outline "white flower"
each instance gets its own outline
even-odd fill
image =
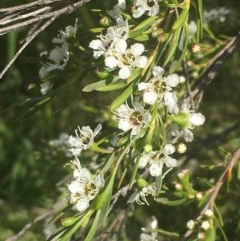
[[[127,104],[122,104],[118,109],[117,107],[115,115],[116,114],[119,120],[118,127],[120,129],[126,132],[132,128],[131,135],[136,135],[140,132],[141,128],[145,125],[151,120],[151,116],[149,112],[144,109],[142,105],[138,102],[134,102],[136,103],[132,103],[133,107],[134,108],[130,108]]]
[[[106,35],[102,35],[102,34],[97,37],[100,39],[93,40],[89,43],[89,47],[93,49],[94,51],[93,56],[95,57],[93,58],[98,58],[103,55],[107,54],[108,51],[110,51],[115,48],[115,44],[118,40],[123,39],[127,39],[128,31],[128,26],[127,22],[122,22],[121,25],[113,26],[109,27],[107,30],[107,31]]]
[[[66,27],[64,32],[63,30],[59,31],[59,33],[58,37],[53,39],[52,42],[55,43],[62,43],[66,42],[67,39],[75,35],[77,31],[77,20],[75,26],[71,26],[71,25]]]
[[[211,209],[207,209],[204,214],[208,217],[212,217],[213,215],[213,211]]]
[[[157,241],[157,232],[152,231],[150,232],[149,233],[148,229],[153,230],[157,229],[158,227],[158,222],[155,216],[152,216],[151,220],[148,224],[146,228],[142,228],[143,233],[141,233],[140,237],[140,241]]]
[[[63,43],[61,47],[56,46],[54,49],[50,51],[48,58],[51,62],[49,62],[46,66],[46,71],[49,72],[56,69],[60,69],[63,70],[67,63],[69,58],[68,45],[68,43]]]
[[[154,185],[150,185],[146,187],[143,187],[141,191],[135,194],[130,198],[129,202],[134,202],[135,200],[138,205],[142,205],[146,204],[149,205],[149,204],[146,198],[148,195],[152,195],[150,196],[155,197],[156,191],[156,187]]]
[[[95,128],[94,132],[89,126],[83,126],[81,130],[79,126],[75,131],[76,136],[70,136],[68,140],[69,143],[71,148],[69,151],[74,155],[76,156],[80,154],[82,150],[86,150],[90,147],[94,140],[94,137],[98,134],[102,127],[100,124]]]
[[[203,221],[201,225],[201,228],[205,230],[208,230],[210,228],[210,224],[209,221]]]
[[[195,21],[190,21],[190,23],[188,25],[189,38],[192,39],[196,33],[197,31],[197,25]]]
[[[153,77],[147,83],[143,83],[143,82],[138,84],[138,89],[143,92],[143,101],[148,104],[153,105],[157,100],[160,101],[163,99],[165,104],[169,109],[169,113],[171,113],[176,110],[177,102],[177,98],[175,93],[172,93],[172,88],[177,86],[179,83],[179,76],[175,74],[172,74],[166,77],[163,77],[164,72],[163,68],[159,66],[155,66],[152,71]]]
[[[195,226],[195,224],[194,220],[189,220],[186,225],[189,230],[193,230]]]
[[[52,87],[53,85],[54,84],[49,81],[44,81],[46,82],[42,82],[40,85],[41,90],[40,90],[42,94],[43,95],[47,94],[47,93]]]
[[[133,69],[137,67],[142,68],[146,66],[148,62],[148,58],[146,56],[142,55],[145,49],[143,44],[137,43],[133,44],[130,48],[127,48],[127,44],[126,40],[122,39],[115,41],[114,47],[111,49],[106,53],[105,64],[108,68],[113,69],[118,66],[120,68],[119,73],[119,77],[122,79],[127,79],[130,75]]]
[[[192,128],[193,130],[195,126],[199,126],[204,124],[205,120],[205,118],[201,113],[197,113],[190,109],[190,103],[188,99],[184,99],[180,107],[180,110],[178,111],[180,115],[185,116],[184,125],[184,127],[180,128],[180,126],[173,124],[173,125],[170,132],[172,136],[178,137],[183,136],[186,142],[191,142],[193,139],[193,134],[191,130]]]
[[[134,1],[133,10],[133,16],[134,18],[138,18],[142,16],[145,12],[148,12],[148,16],[153,16],[158,14],[159,12],[159,8],[158,1],[156,0],[136,0]]]
[[[75,167],[74,174],[74,180],[68,185],[68,189],[71,193],[70,198],[70,203],[75,204],[77,210],[81,212],[85,211],[89,206],[89,202],[94,199],[99,192],[100,190],[104,185],[104,180],[102,175],[98,175],[94,180],[91,176],[91,175],[90,171],[86,168],[81,168],[78,160],[75,160],[74,165],[75,163],[74,169]]]
[[[169,156],[175,152],[175,147],[171,144],[166,144],[162,151],[163,152],[158,151],[154,151],[147,153],[143,154],[140,158],[139,164],[139,168],[145,168],[147,164],[150,164],[150,169],[149,169],[151,177],[152,176],[159,176],[161,175],[164,179],[164,177],[174,166],[175,168],[177,164],[177,160]],[[163,173],[164,164],[167,168],[167,170]]]

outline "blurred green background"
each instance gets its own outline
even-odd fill
[[[70,15],[64,15],[59,18],[33,41],[24,51],[0,82],[0,241],[15,234],[27,223],[54,205],[57,196],[62,195],[56,185],[66,177],[67,171],[63,166],[68,160],[63,153],[56,151],[49,152],[49,140],[57,139],[62,132],[72,134],[77,125],[96,125],[100,107],[106,108],[110,101],[106,98],[112,98],[100,93],[81,93],[81,89],[87,80],[81,81],[78,74],[76,78],[71,77],[71,67],[68,74],[58,76],[59,80],[65,83],[55,93],[54,98],[35,111],[35,103],[40,97],[38,71],[40,66],[38,57],[41,52],[52,48],[51,38],[58,36],[58,30],[63,29],[68,25],[74,25],[77,17],[79,25],[85,28],[98,26],[99,14],[88,11],[92,8],[102,8],[109,9],[116,1],[94,1]],[[225,150],[233,153],[240,145],[240,52],[239,48],[220,70],[215,80],[207,89],[200,107],[202,112],[206,117],[206,122],[200,133],[196,131],[195,141],[189,147],[187,152],[188,160],[192,161],[192,156],[202,164],[216,164],[224,160]],[[239,180],[234,179],[232,188],[222,205],[228,212],[225,226],[230,241],[240,237],[240,216],[238,203],[240,190]],[[217,35],[227,35],[234,36],[240,29],[240,5],[238,0],[224,1],[212,1],[202,0],[207,8],[225,6],[232,10],[231,15],[227,22],[214,29]],[[19,42],[26,34],[28,27],[0,37],[0,70],[5,66],[19,47]],[[39,225],[35,225],[19,240],[26,241],[45,240],[42,227],[43,221]],[[164,219],[159,221],[162,226],[168,229],[170,224],[176,215],[182,215],[179,209],[172,213],[168,208],[162,207],[162,213],[168,213],[167,217],[163,215]],[[196,168],[195,172],[196,176],[210,179],[218,176],[217,172],[213,173],[208,170]],[[1,1],[0,8],[28,2],[23,0],[14,0],[10,1]],[[89,37],[86,32],[86,36],[78,35],[79,41],[89,41]],[[80,76],[85,66],[74,65],[73,70],[79,70]],[[32,102],[26,103],[26,99],[31,99]],[[177,227],[180,221],[171,227]],[[91,74],[88,78],[94,78]],[[34,88],[28,88],[33,84]]]

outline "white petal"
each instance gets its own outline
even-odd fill
[[[118,66],[118,61],[115,57],[111,56],[109,56],[105,58],[105,65],[110,68],[112,69]]]
[[[176,167],[177,165],[177,160],[168,156],[164,158],[166,159],[164,161],[167,167]]]
[[[79,175],[80,181],[86,184],[87,183],[91,180],[91,175],[90,171],[86,168],[81,168],[79,171]]]
[[[157,93],[153,91],[152,92],[148,91],[150,92],[145,92],[143,95],[143,101],[148,104],[151,105],[152,105],[156,102],[157,98]]]
[[[154,16],[158,14],[159,12],[159,5],[157,4],[155,4],[151,9],[148,14],[150,16]]]
[[[96,186],[99,188],[103,187],[105,182],[103,175],[100,174],[96,176],[95,181]]]
[[[149,172],[150,170],[150,175],[153,176],[160,176],[162,174],[162,170],[163,166],[162,163],[156,162],[158,163],[153,163],[150,167]]]
[[[186,129],[184,129],[183,133],[184,131],[184,138],[186,142],[191,142],[193,139],[193,134],[190,130]]]
[[[77,181],[72,181],[68,186],[69,191],[74,194],[77,193],[83,193],[84,189],[83,185],[79,182]]]
[[[169,155],[173,154],[175,151],[175,147],[171,144],[166,144],[163,150],[164,154]]]
[[[128,67],[124,67],[120,69],[119,72],[119,77],[122,79],[126,79],[130,76],[131,72],[131,69]]]
[[[137,166],[141,169],[145,168],[151,158],[150,154],[148,152],[147,154],[143,154],[140,158],[139,162],[139,166]]]
[[[165,92],[164,95],[164,100],[165,104],[168,108],[168,112],[172,114],[177,114],[179,110],[177,103],[177,99],[178,101],[176,94],[172,92]]]
[[[89,47],[95,50],[104,49],[104,46],[102,41],[98,39],[97,40],[93,40],[89,43]]]
[[[146,67],[146,66],[148,62],[148,58],[145,56],[140,56],[135,59],[135,63],[136,67],[142,68]]]
[[[99,133],[102,128],[102,125],[100,124],[98,124],[96,128],[95,128],[93,133],[95,137],[98,133]]]
[[[48,74],[48,71],[47,71],[45,66],[42,66],[39,71],[39,75],[40,79],[44,79]]]
[[[89,199],[86,197],[82,197],[84,198],[79,199],[77,203],[76,202],[76,207],[78,211],[82,212],[86,210],[89,206]]]
[[[127,44],[125,40],[123,39],[119,39],[115,42],[115,46],[114,44],[116,50],[121,53],[125,53],[125,52],[127,49]]]
[[[162,76],[164,73],[165,72],[163,68],[159,66],[155,66],[152,71],[152,73],[153,75],[158,77],[162,77]]]
[[[145,49],[144,45],[139,43],[136,43],[132,45],[131,48],[131,53],[136,56],[140,56],[144,51]]]
[[[191,113],[190,115],[189,122],[194,126],[198,126],[203,125],[205,121],[205,117],[200,113]]]
[[[125,132],[126,132],[132,128],[132,126],[128,121],[124,120],[121,119],[118,124],[118,128],[124,131]]]
[[[176,74],[172,74],[170,75],[166,78],[166,82],[168,86],[172,87],[176,87],[179,83],[179,76]]]

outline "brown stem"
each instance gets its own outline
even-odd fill
[[[212,209],[218,194],[225,180],[227,180],[226,178],[228,173],[231,172],[232,168],[236,165],[240,158],[240,147],[231,157],[224,171],[218,180],[215,186],[210,190],[211,194],[209,199],[208,201],[196,219],[196,220],[200,220],[205,213],[207,209]],[[188,236],[189,238],[193,232],[193,230],[188,230],[185,234],[182,240],[183,241],[187,240]]]

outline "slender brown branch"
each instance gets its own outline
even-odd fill
[[[6,72],[15,61],[22,52],[36,36],[50,25],[56,18],[57,17],[53,17],[44,24],[39,29],[26,39],[26,41],[17,52],[11,60],[1,72],[0,75],[0,80]]]
[[[232,171],[232,168],[236,165],[240,158],[240,147],[231,157],[225,169],[219,178],[215,186],[210,190],[211,194],[209,199],[208,200],[208,201],[200,213],[196,220],[200,220],[205,213],[207,209],[212,209],[218,194],[220,190],[226,179],[228,173]],[[185,234],[182,240],[183,241],[187,240],[188,236],[189,238],[193,232],[193,230],[188,230]]]
[[[223,65],[223,64],[232,54],[240,45],[240,31],[236,36],[232,38],[230,42],[220,51],[215,55],[209,64],[208,68],[206,70],[192,88],[191,93],[191,98],[194,98],[198,97],[198,103],[200,103],[207,85],[209,85],[215,77],[217,74],[218,69]]]
[[[33,219],[33,221],[27,224],[15,235],[7,239],[6,241],[15,241],[17,240],[22,236],[35,224],[45,219],[51,215],[52,213],[52,211],[48,211],[44,213]]]
[[[4,14],[2,20],[0,16],[0,25],[4,25],[0,29],[0,35],[3,35],[9,32],[23,27],[35,23],[35,27],[43,20],[47,20],[44,24],[30,35],[29,36],[29,32],[25,39],[24,37],[24,42],[18,51],[11,60],[6,66],[0,73],[0,80],[6,72],[15,61],[22,52],[36,36],[46,28],[50,24],[57,18],[64,14],[68,14],[71,13],[91,0],[72,0],[68,1],[64,0],[40,0],[27,4],[25,4],[13,7],[5,8],[1,8],[0,11],[7,14]],[[40,10],[35,8],[41,6]],[[57,7],[62,6],[58,9],[56,9],[56,5]]]

